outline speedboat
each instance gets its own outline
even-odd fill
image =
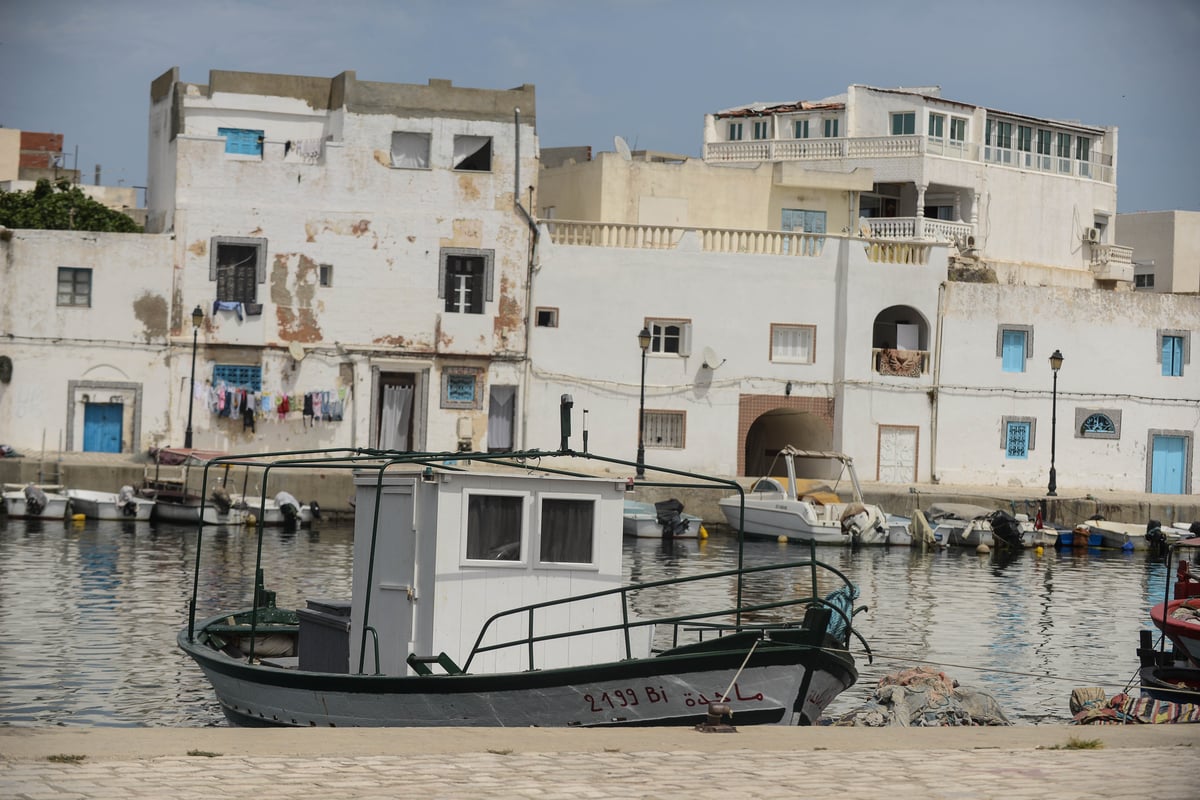
[[[106,520],[143,521],[150,519],[155,506],[155,501],[137,496],[132,486],[123,486],[117,493],[74,489],[68,489],[65,493],[70,500],[72,511],[91,519]]]
[[[787,473],[786,484],[772,477],[760,478],[747,493],[722,497],[718,503],[730,527],[744,532],[747,536],[824,544],[887,544],[889,533],[886,514],[878,506],[865,503],[851,457],[838,452],[799,450],[789,445],[780,451]],[[832,461],[840,465],[841,473],[847,475],[852,494],[851,502],[844,502],[833,492],[799,493],[795,461],[799,458]]]
[[[69,499],[62,491],[64,486],[32,483],[24,484],[8,483],[4,484],[3,501],[4,508],[9,518],[42,519],[66,519]]]
[[[225,597],[192,597],[178,644],[206,675],[226,716],[235,724],[307,727],[384,726],[517,726],[594,727],[684,725],[729,731],[729,724],[814,724],[829,703],[858,679],[850,644],[861,638],[852,626],[858,589],[809,550],[809,559],[629,585],[622,584],[622,516],[625,482],[587,474],[588,464],[628,466],[628,462],[568,449],[566,433],[559,451],[451,454],[374,451],[328,459],[343,468],[355,467],[356,506],[351,594],[283,598],[265,587],[271,563],[230,581],[255,588],[242,606],[227,606]],[[655,618],[656,594],[684,591],[697,599],[683,615]],[[320,456],[306,450],[291,455],[296,464],[321,468]],[[196,574],[205,565],[204,528],[197,523]],[[753,590],[782,582],[794,588],[786,598]],[[700,480],[719,490],[727,480],[687,474],[690,488]],[[449,459],[486,463],[487,469],[442,464]]]
[[[683,506],[676,500],[669,500],[652,503],[636,501],[625,499],[623,511],[623,534],[630,537],[662,539],[692,538],[707,538],[707,532],[700,517],[682,512]]]

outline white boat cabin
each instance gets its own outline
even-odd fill
[[[376,535],[372,536],[379,479],[375,472],[357,474],[352,607],[350,625],[349,672],[358,672],[360,652],[365,653],[362,672],[376,673],[373,638],[369,632],[363,648],[364,623],[378,633],[379,673],[390,675],[414,674],[407,661],[410,652],[425,658],[443,653],[462,668],[485,622],[494,614],[511,608],[611,589],[622,585],[622,519],[625,484],[611,479],[482,472],[428,470],[423,473],[383,473]],[[539,669],[590,664],[625,658],[624,635],[618,630],[538,642],[533,647],[534,666]],[[533,635],[621,623],[620,593],[603,598],[570,602],[534,612]],[[470,673],[488,673],[530,669],[530,649],[525,645],[483,652],[470,663]],[[483,645],[522,639],[530,634],[530,615],[518,614],[493,623]],[[651,630],[640,627],[633,655],[648,655]]]

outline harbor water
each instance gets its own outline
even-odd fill
[[[201,671],[176,646],[176,634],[186,626],[193,581],[199,582],[198,618],[249,604],[260,537],[245,528],[206,527],[199,573],[195,570],[196,528],[128,522],[10,520],[0,515],[0,726],[149,726],[192,727],[227,724]],[[1016,725],[1069,721],[1068,697],[1075,686],[1102,686],[1109,695],[1124,689],[1137,675],[1138,630],[1151,628],[1149,607],[1163,598],[1167,574],[1164,562],[1145,553],[1095,550],[1025,551],[1006,558],[965,549],[931,550],[823,547],[817,557],[845,573],[861,589],[858,604],[869,607],[854,622],[874,652],[874,662],[855,644],[861,679],[827,710],[834,716],[863,703],[882,676],[906,667],[932,666],[963,684],[990,690]],[[266,530],[260,539],[266,584],[282,607],[303,607],[307,598],[350,598],[352,523],[323,521],[301,531]],[[716,532],[706,540],[624,540],[626,578],[642,582],[735,568],[739,557],[736,538]],[[808,547],[751,540],[743,546],[746,566],[806,559]],[[807,594],[806,575],[793,583],[751,584],[747,600]],[[686,590],[654,607],[638,609],[643,615],[681,613],[690,606]]]

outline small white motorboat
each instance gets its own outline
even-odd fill
[[[150,519],[155,506],[155,501],[137,496],[132,486],[125,485],[116,493],[74,489],[68,489],[65,493],[70,500],[73,513],[81,513],[88,518],[102,520],[146,521]]]
[[[65,519],[69,503],[68,497],[61,493],[64,487],[60,485],[18,484],[4,484],[3,498],[5,511],[10,518],[41,519]]]
[[[653,503],[635,501],[626,499],[624,503],[623,520],[623,535],[629,537],[663,539],[688,538],[708,538],[701,518],[694,515],[682,513],[682,506],[678,501],[670,500]]]

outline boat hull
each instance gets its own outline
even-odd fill
[[[310,726],[500,726],[579,727],[667,725],[693,725],[705,721],[708,704],[732,686],[728,700],[735,724],[812,724],[830,702],[858,679],[852,662],[813,646],[762,644],[747,657],[747,649],[652,657],[587,666],[490,675],[373,676],[308,672],[247,663],[230,658],[203,644],[187,641],[186,630],[179,635],[179,645],[197,662],[214,688],[226,716],[237,725]]]
[[[1089,546],[1094,546],[1129,551],[1143,551],[1149,549],[1149,545],[1146,535],[1144,525],[1106,522],[1088,522],[1083,527],[1089,528]],[[1098,545],[1092,544],[1096,537],[1099,541]]]
[[[177,523],[190,523],[194,524],[200,519],[201,509],[199,504],[182,503],[162,500],[158,500],[154,506],[152,518],[157,521]],[[240,525],[245,523],[245,514],[239,509],[231,509],[226,512],[221,512],[214,505],[205,505],[203,512],[203,523],[209,525]]]
[[[788,506],[796,501],[778,500],[759,501],[746,498],[744,522],[740,521],[740,511],[735,497],[729,503],[723,499],[718,503],[730,527],[737,530],[740,522],[743,534],[749,537],[777,539],[782,537],[792,542],[807,543],[811,542],[821,545],[845,545],[851,543],[851,537],[843,533],[840,522],[825,524],[815,524],[806,519],[799,510]]]
[[[685,531],[671,536],[664,536],[663,526],[657,521],[657,513],[653,504],[627,501],[624,506],[622,527],[623,535],[628,537],[658,539],[666,538],[677,539],[699,539],[702,523],[701,518],[688,514],[680,514],[681,518],[688,523]]]
[[[78,490],[68,490],[72,510],[92,519],[103,520],[146,521],[151,518],[155,505],[154,501],[138,498],[132,500],[132,513],[127,513],[125,504],[119,503],[119,494]]]
[[[1183,654],[1193,667],[1200,667],[1200,597],[1190,597],[1157,604],[1151,608],[1150,615],[1155,626],[1172,642],[1177,652]]]
[[[47,493],[47,501],[45,507],[41,509],[39,513],[31,513],[27,507],[25,495],[21,492],[5,492],[3,496],[5,510],[9,518],[18,519],[42,519],[61,520],[66,518],[68,506],[68,498],[61,495]]]

